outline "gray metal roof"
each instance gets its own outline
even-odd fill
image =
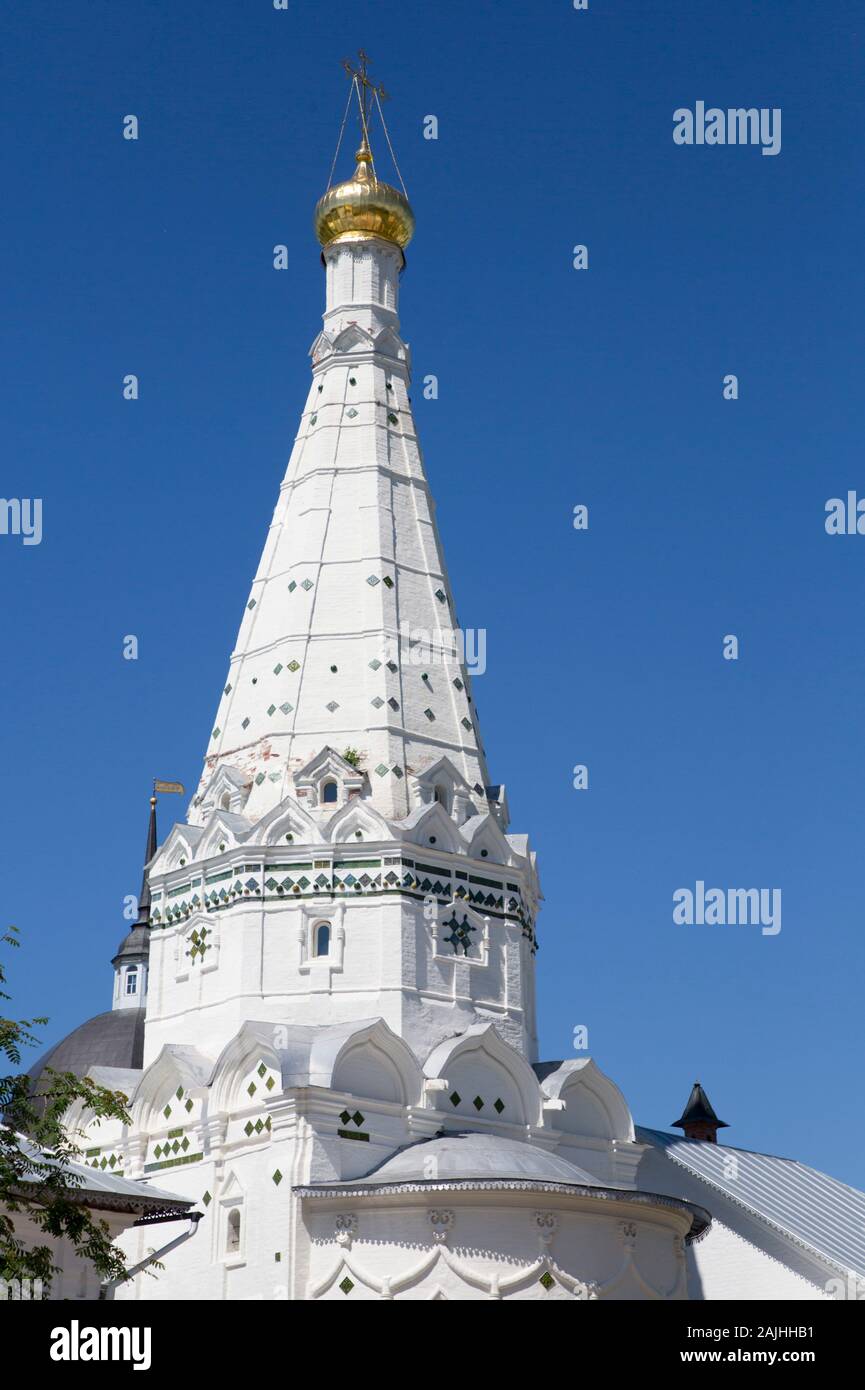
[[[102,1170],[75,1163],[67,1163],[64,1168],[72,1177],[81,1180],[70,1183],[69,1196],[80,1196],[88,1205],[98,1207],[104,1205],[113,1209],[150,1211],[157,1209],[185,1210],[194,1204],[192,1200],[150,1185],[146,1182],[122,1177],[107,1170]],[[17,1138],[22,1152],[43,1164],[56,1165],[50,1154],[42,1152],[22,1134]],[[41,1175],[37,1167],[23,1175],[23,1182],[39,1182]]]
[[[139,1070],[143,1064],[145,1008],[125,1008],[106,1012],[92,1018],[80,1025],[55,1045],[28,1069],[34,1084],[46,1065],[59,1072],[70,1071],[82,1078],[93,1065]]]
[[[491,1180],[501,1179],[593,1185],[596,1181],[589,1174],[553,1153],[520,1141],[505,1139],[489,1133],[457,1133],[418,1142],[400,1150],[364,1178],[353,1179],[353,1184],[414,1182],[429,1179],[431,1172],[440,1183],[472,1179]]]
[[[865,1277],[865,1194],[797,1161],[716,1144],[685,1139],[665,1132],[637,1127],[636,1140],[648,1144],[739,1206],[751,1211],[776,1230],[838,1268]],[[736,1177],[729,1176],[734,1158]]]

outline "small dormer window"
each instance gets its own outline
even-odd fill
[[[137,968],[130,968],[126,974],[126,978],[125,989],[127,996],[134,995],[138,992],[138,973]]]
[[[313,953],[315,957],[324,957],[329,955],[331,928],[330,923],[326,922],[320,922],[315,926],[313,936]]]
[[[447,811],[449,806],[447,789],[444,785],[438,784],[435,787],[434,796],[435,802],[443,806]]]
[[[220,804],[222,809],[227,811],[230,810],[230,806],[231,796],[229,792],[227,792],[222,795]]]
[[[331,780],[325,783],[322,790],[322,802],[325,804],[336,804],[338,797],[338,787],[336,782]]]

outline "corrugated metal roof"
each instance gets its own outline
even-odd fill
[[[67,1172],[82,1181],[70,1185],[73,1192],[105,1194],[119,1201],[125,1201],[133,1205],[152,1206],[168,1206],[183,1209],[194,1205],[190,1199],[151,1185],[145,1180],[129,1179],[116,1174],[69,1161],[65,1166]],[[25,1137],[18,1135],[20,1151],[46,1165],[58,1166],[50,1155],[42,1152]],[[22,1174],[23,1181],[38,1181],[40,1176],[36,1168]]]
[[[636,1139],[664,1152],[667,1157],[740,1206],[746,1208],[793,1241],[820,1256],[839,1269],[865,1278],[865,1194],[797,1161],[701,1141],[690,1141],[669,1133],[638,1127]],[[735,1160],[735,1177],[731,1176],[731,1161]]]

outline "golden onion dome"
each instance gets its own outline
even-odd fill
[[[414,215],[407,199],[402,193],[376,177],[368,144],[365,138],[355,156],[356,166],[353,178],[331,187],[317,203],[314,215],[315,232],[322,247],[342,239],[375,236],[391,241],[401,248],[405,248],[413,236],[415,225]]]

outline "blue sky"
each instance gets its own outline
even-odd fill
[[[5,278],[2,335],[5,437],[2,494],[44,499],[43,544],[0,536],[4,670],[2,689],[4,916],[24,933],[11,975],[17,1012],[50,1014],[46,1043],[110,1004],[110,957],[123,933],[122,897],[137,890],[152,776],[196,781],[228,659],[307,389],[308,352],[324,302],[310,212],[325,185],[346,93],[339,61],[363,44],[392,96],[387,118],[419,224],[402,287],[402,320],[415,363],[414,403],[462,625],[487,628],[488,670],[474,685],[492,777],[507,783],[515,830],[528,830],[538,851],[545,896],[537,969],[543,1057],[570,1056],[574,1026],[588,1025],[591,1054],[622,1088],[639,1122],[667,1128],[699,1076],[736,1144],[801,1158],[861,1187],[865,1124],[858,1095],[862,1055],[865,537],[827,537],[825,500],[864,487],[862,399],[861,8],[850,1],[770,4],[553,3],[330,3],[210,0],[207,4],[11,2],[2,87]],[[673,110],[696,102],[782,108],[782,150],[673,145]],[[673,925],[672,893],[701,879],[711,886],[782,888],[783,930]],[[140,401],[122,401],[121,378],[140,375]],[[425,402],[416,380],[436,373],[440,399]],[[139,662],[121,660],[124,634],[139,636]],[[123,141],[121,119],[137,113],[142,138]],[[589,790],[571,788],[573,764],[589,765]],[[739,635],[739,661],[722,660],[724,634]],[[589,531],[572,529],[574,504],[590,506]],[[273,271],[273,244],[289,246],[289,270]],[[574,244],[589,246],[589,271],[572,269]],[[738,374],[739,400],[722,399],[724,374]],[[439,140],[422,139],[424,115],[439,116]],[[163,799],[161,833],[183,807]]]

